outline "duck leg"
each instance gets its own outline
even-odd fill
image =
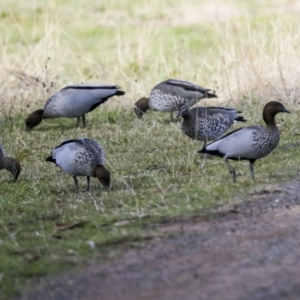
[[[232,176],[233,182],[236,182],[236,176],[235,169],[233,167],[228,161],[227,157],[224,157],[223,159],[229,170],[229,172]]]
[[[82,115],[82,118],[83,128],[87,127],[86,126],[86,120],[85,115]]]
[[[255,160],[249,160],[249,165],[251,177],[254,181],[255,180],[254,167]]]
[[[173,111],[170,111],[170,116],[171,122],[174,122]]]
[[[76,179],[76,176],[73,176],[74,182],[76,189],[79,189],[77,177]]]
[[[89,191],[90,187],[90,176],[87,176],[87,187],[86,191]]]
[[[80,117],[77,117],[76,128],[80,127],[79,126],[80,121]]]

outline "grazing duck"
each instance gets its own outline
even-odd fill
[[[170,112],[170,118],[173,123],[173,112],[178,110],[178,106],[185,103],[192,107],[196,103],[203,98],[213,98],[218,97],[213,93],[209,93],[210,90],[186,81],[174,79],[169,79],[165,81],[158,84],[151,90],[149,98],[144,97],[138,100],[135,104],[134,111],[138,118],[141,119],[143,115],[149,108],[155,111]]]
[[[205,147],[207,142],[218,138],[230,128],[235,121],[246,122],[246,120],[241,116],[236,115],[241,112],[234,109],[229,108],[217,107],[197,107],[190,109],[187,104],[183,104],[178,110],[177,117],[181,116],[183,119],[181,125],[181,129],[184,134],[193,139],[197,140],[204,141],[203,147]]]
[[[17,180],[20,174],[21,170],[21,166],[18,160],[16,159],[5,155],[5,151],[2,145],[0,143],[0,170],[5,169],[11,173],[15,181]]]
[[[279,112],[288,113],[290,112],[279,102],[275,101],[270,101],[265,106],[263,110],[263,119],[266,124],[266,127],[258,126],[251,126],[238,129],[209,144],[201,150],[197,151],[200,153],[206,153],[217,156],[222,157],[228,168],[234,182],[236,182],[236,175],[235,170],[228,161],[228,159],[237,160],[248,160],[252,179],[255,179],[254,170],[254,164],[256,160],[265,157],[273,151],[277,145],[280,139],[280,132],[275,122],[275,117]]]
[[[107,101],[111,96],[120,96],[125,94],[125,92],[119,89],[120,87],[113,85],[111,85],[77,84],[79,85],[72,85],[65,87],[49,98],[46,102],[43,109],[38,109],[30,114],[25,121],[27,130],[31,129],[39,124],[43,119],[64,117],[71,118],[77,118],[76,128],[78,127],[80,122],[80,116],[82,119],[83,127],[86,127],[86,121],[85,114],[93,110],[101,104]]]
[[[76,139],[72,139],[65,141],[58,146],[54,150],[50,156],[46,158],[46,161],[53,162],[73,177],[76,188],[78,189],[78,183],[77,176],[87,176],[87,191],[89,191],[90,185],[90,177],[97,177],[100,182],[104,187],[108,189],[110,185],[110,174],[104,166],[105,160],[105,155],[103,150],[97,142],[93,140],[86,138],[80,138]]]

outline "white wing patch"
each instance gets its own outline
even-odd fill
[[[74,142],[72,143],[68,143],[58,148],[53,152],[52,157],[56,160],[56,164],[61,167],[64,171],[71,175],[75,174],[76,170],[75,160],[75,156],[78,150],[77,151],[78,145]]]

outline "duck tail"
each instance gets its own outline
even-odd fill
[[[245,118],[241,116],[237,116],[235,119],[235,121],[240,122],[247,122],[247,118],[246,120]]]
[[[203,148],[197,151],[197,153],[207,153],[206,147],[203,147]]]
[[[207,154],[214,156],[222,157],[224,156],[218,149],[214,150],[211,150],[204,147],[205,148],[201,148],[203,149],[197,151],[198,153]]]
[[[223,157],[224,155],[224,154],[220,152],[219,147],[219,141],[221,140],[217,140],[205,146],[201,149],[197,151],[198,153],[207,154],[215,156]]]
[[[218,98],[216,94],[215,93],[211,93],[207,92],[206,94],[206,98]]]
[[[46,158],[45,161],[51,162],[55,163],[56,162],[55,159],[52,158],[52,156],[50,156]]]
[[[115,94],[117,96],[121,96],[125,94],[125,91],[121,90],[117,90]]]

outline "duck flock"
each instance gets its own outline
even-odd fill
[[[174,79],[169,79],[158,84],[151,90],[149,98],[144,97],[135,102],[134,111],[137,117],[141,120],[148,109],[155,111],[170,112],[171,121],[175,120],[173,114],[177,111],[177,117],[182,117],[181,129],[184,134],[193,139],[203,141],[203,148],[197,152],[222,157],[235,183],[236,175],[235,170],[228,160],[248,160],[251,177],[254,180],[254,164],[256,160],[265,157],[275,149],[280,139],[280,133],[275,121],[275,116],[279,113],[289,113],[282,103],[275,101],[268,102],[264,107],[262,116],[266,126],[253,126],[243,127],[223,135],[235,122],[246,122],[243,116],[238,115],[242,113],[233,108],[215,107],[191,107],[204,98],[214,98],[218,96],[210,90],[186,81]],[[43,119],[64,117],[77,119],[76,128],[82,119],[82,127],[86,126],[85,114],[90,112],[113,96],[121,96],[126,93],[118,86],[112,85],[79,84],[65,87],[49,98],[46,102],[43,109],[39,109],[31,113],[25,120],[26,130],[31,130],[41,123]],[[110,173],[105,167],[105,154],[101,146],[94,140],[87,138],[79,138],[65,141],[55,148],[46,160],[54,163],[73,177],[76,188],[78,188],[77,176],[85,176],[87,180],[87,191],[90,187],[90,177],[96,177],[105,188],[110,189]],[[14,180],[17,180],[21,170],[20,162],[16,159],[6,155],[3,147],[0,143],[0,170],[5,169],[11,173]]]

